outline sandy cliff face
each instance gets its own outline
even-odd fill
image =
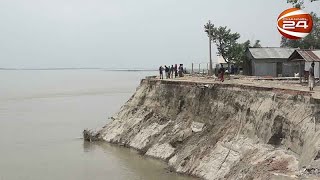
[[[208,179],[272,179],[278,177],[294,178],[298,176],[298,172],[302,167],[315,163],[320,156],[318,152],[320,148],[319,101],[311,98],[306,94],[294,91],[251,87],[235,85],[211,84],[149,80],[143,80],[140,86],[132,97],[113,118],[113,121],[106,125],[99,133],[99,138],[111,143],[119,144],[137,149],[149,156],[166,160],[177,172],[184,173]]]

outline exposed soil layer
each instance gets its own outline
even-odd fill
[[[288,89],[249,86],[236,84],[220,84],[178,81],[162,81],[154,79],[142,80],[136,92],[117,114],[112,117],[113,120],[90,138],[90,132],[86,130],[86,139],[93,140],[98,139],[137,149],[143,154],[161,159],[166,160],[175,171],[207,179],[293,179],[303,177],[308,178],[308,168],[314,177],[318,172],[316,168],[310,170],[310,166],[315,166],[320,156],[319,100],[312,98],[308,92]]]

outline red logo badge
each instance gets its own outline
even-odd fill
[[[277,26],[280,33],[285,37],[289,39],[300,39],[305,37],[311,32],[313,27],[313,23],[312,16],[309,14],[298,8],[290,8],[281,13],[278,18],[278,26]]]

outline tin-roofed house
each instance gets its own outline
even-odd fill
[[[222,56],[218,55],[217,54],[217,58],[215,66],[215,74],[218,75],[218,72],[221,66],[222,64],[225,69],[229,68],[228,67],[228,64],[224,58]],[[233,63],[229,63],[230,67],[232,67],[230,66],[235,64]]]
[[[287,77],[294,76],[294,72],[298,70],[299,67],[298,64],[292,63],[288,63],[288,59],[295,49],[291,48],[268,47],[264,47],[262,48],[248,48],[246,51],[247,56],[250,62],[251,68],[251,75],[256,76],[263,76],[280,77],[278,76]]]
[[[315,67],[314,71],[316,79],[317,78],[319,78],[320,72],[319,63],[320,65],[320,50],[304,50],[298,49],[294,51],[288,59],[288,62],[291,63],[297,63],[299,67],[297,71],[296,72],[300,74],[300,77],[304,77],[307,78],[309,69],[311,65],[312,62],[315,62]]]
[[[218,55],[217,57],[217,61],[216,68],[218,68],[218,70],[221,66],[222,65],[225,67],[223,68],[228,68],[228,64],[225,59],[221,56]],[[229,63],[229,66],[234,65],[234,63]]]
[[[228,65],[224,58],[221,56],[217,56],[217,64],[220,65],[222,64],[224,67],[228,67]]]

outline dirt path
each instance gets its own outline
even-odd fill
[[[162,81],[172,81],[191,82],[198,83],[219,84],[240,85],[255,87],[257,87],[272,88],[282,90],[293,90],[302,92],[305,94],[311,94],[309,95],[316,99],[320,99],[320,88],[319,83],[315,83],[319,86],[314,87],[314,91],[310,92],[306,82],[301,84],[300,85],[299,81],[289,80],[257,80],[256,78],[250,77],[231,77],[231,79],[227,79],[223,82],[221,82],[216,79],[211,79],[204,77],[199,77],[185,76],[185,77],[173,79],[165,79]]]

